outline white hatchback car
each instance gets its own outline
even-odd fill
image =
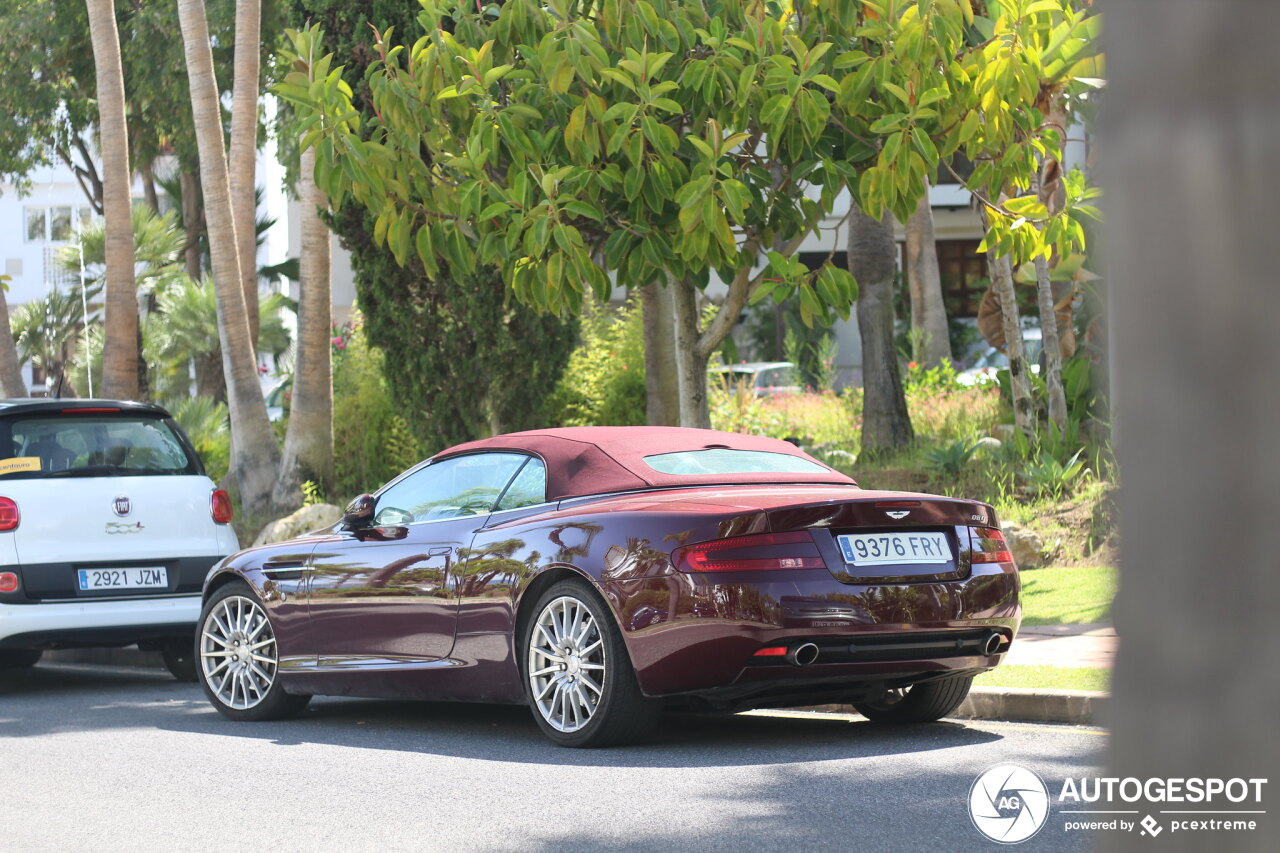
[[[208,478],[190,442],[164,409],[150,404],[101,400],[0,399],[0,668],[34,665],[44,650],[132,645],[160,650],[171,673],[179,679],[195,681],[194,630],[200,612],[202,584],[212,564],[238,549],[229,497]]]

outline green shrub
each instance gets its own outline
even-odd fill
[[[202,460],[209,477],[217,483],[225,476],[229,466],[230,436],[227,405],[207,397],[179,398],[167,407],[172,415],[189,439]]]
[[[959,475],[962,470],[967,466],[980,446],[976,439],[958,439],[927,451],[924,455],[932,469],[944,475],[954,477]]]
[[[616,425],[640,425],[646,423],[646,398],[643,319],[642,308],[639,299],[629,299],[620,309],[588,299],[582,312],[578,343],[548,402],[550,422],[563,426]]]
[[[357,494],[372,491],[425,456],[410,426],[399,414],[383,378],[383,354],[367,343],[361,322],[357,313],[345,345],[335,356],[333,369],[335,466],[336,494],[332,497],[341,505]]]

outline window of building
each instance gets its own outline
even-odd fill
[[[88,225],[92,220],[92,208],[85,206],[57,205],[57,206],[25,207],[25,233],[27,242],[68,242],[74,239],[75,233]]]

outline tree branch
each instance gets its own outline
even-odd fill
[[[751,278],[751,264],[740,269],[730,284],[727,296],[708,328],[699,335],[697,345],[699,356],[704,359],[708,358],[729,333],[749,299],[763,281],[765,269]],[[812,227],[806,227],[779,250],[784,256],[791,257],[810,233]],[[742,247],[744,252],[748,252],[753,260],[760,247],[760,235],[753,231]]]

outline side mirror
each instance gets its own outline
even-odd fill
[[[369,494],[362,494],[351,501],[346,508],[341,521],[343,529],[354,530],[371,526],[374,520],[374,513],[376,502],[375,498]]]

